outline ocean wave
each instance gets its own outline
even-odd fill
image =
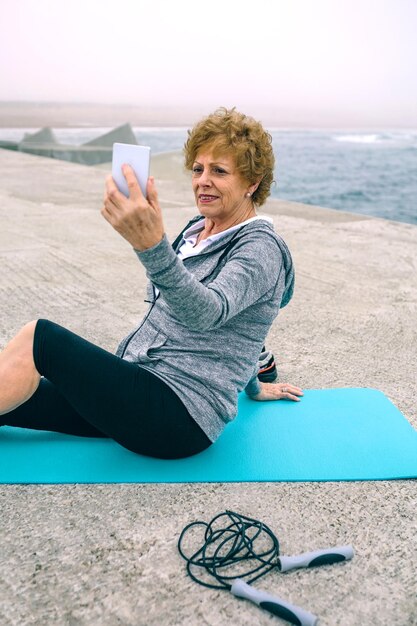
[[[372,201],[372,197],[368,195],[365,191],[361,190],[348,190],[350,191],[343,192],[338,194],[338,199],[343,202],[345,200],[362,200],[367,202],[371,202]]]
[[[357,133],[353,134],[333,135],[332,139],[336,141],[343,142],[361,144],[399,143],[404,144],[417,143],[417,133],[414,131],[393,131],[391,132],[369,133],[363,133],[361,134]]]
[[[362,143],[369,144],[376,143],[384,140],[383,135],[373,134],[366,134],[364,135],[347,135],[335,136],[331,138],[335,140],[342,142],[358,143]]]

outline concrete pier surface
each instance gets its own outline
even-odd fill
[[[190,521],[207,520],[228,508],[263,521],[279,536],[282,553],[293,554],[321,547],[352,543],[356,553],[351,563],[284,574],[271,573],[256,585],[320,616],[320,626],[410,626],[417,623],[416,575],[416,481],[379,481],[381,482],[67,485],[4,485],[0,487],[0,624],[7,626],[40,625],[168,626],[281,624],[285,622],[226,592],[202,588],[188,579],[176,546],[180,532]],[[275,322],[266,343],[276,354],[281,379],[308,388],[363,386],[379,388],[398,406],[412,425],[417,428],[416,390],[417,376],[417,227],[409,225],[288,202],[270,201],[259,211],[272,216],[277,230],[292,250],[296,269],[296,295]],[[146,311],[144,271],[129,246],[100,216],[105,170],[2,150],[0,156],[0,348],[29,320],[46,316],[111,351]],[[196,211],[187,175],[183,173],[177,153],[154,157],[153,164],[168,236],[173,238]]]

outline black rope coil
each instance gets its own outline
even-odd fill
[[[178,549],[181,556],[187,562],[186,569],[189,576],[200,585],[215,589],[231,589],[230,581],[239,578],[244,579],[249,584],[262,577],[277,566],[279,553],[279,543],[277,538],[267,525],[259,521],[232,511],[227,510],[213,518],[210,522],[198,521],[188,524],[182,531],[178,541]],[[194,554],[188,556],[184,553],[183,546],[184,537],[196,526],[205,526],[204,542]],[[220,584],[213,584],[205,581],[197,572],[216,581]],[[251,569],[242,569],[242,565],[249,561],[256,566]],[[219,521],[228,525],[218,527]]]

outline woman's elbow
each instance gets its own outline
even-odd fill
[[[188,309],[185,317],[187,325],[192,331],[204,332],[214,330],[222,326],[227,321],[230,311],[229,307],[217,301],[209,304],[208,302],[206,306],[197,306],[192,309]]]
[[[202,314],[202,315],[195,317],[191,320],[188,321],[187,325],[190,330],[200,332],[206,332],[214,330],[218,328],[223,325],[224,321],[221,316],[211,317]]]

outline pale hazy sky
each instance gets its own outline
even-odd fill
[[[0,100],[124,103],[128,104],[233,106],[258,105],[317,117],[337,116],[349,122],[372,121],[408,126],[417,126],[417,0],[179,0],[0,0]]]

